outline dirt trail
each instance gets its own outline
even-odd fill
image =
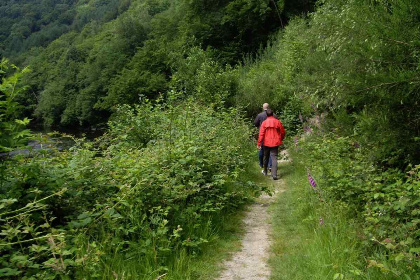
[[[246,233],[243,238],[240,251],[234,254],[231,260],[225,262],[223,265],[225,269],[217,280],[264,280],[269,279],[271,271],[267,263],[269,256],[270,249],[271,223],[271,216],[268,211],[268,207],[275,199],[278,194],[284,191],[283,180],[272,181],[271,177],[267,177],[267,182],[274,183],[275,189],[272,197],[265,194],[258,198],[254,204],[250,207],[244,220]],[[287,161],[287,152],[284,151],[279,158],[284,158],[278,161],[281,163]]]

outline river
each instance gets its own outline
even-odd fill
[[[56,131],[34,127],[30,130],[32,131],[34,137],[27,142],[26,148],[22,149],[18,149],[13,151],[0,153],[0,158],[5,158],[18,155],[29,155],[32,153],[45,149],[50,149],[54,146],[59,150],[65,150],[71,148],[75,143],[74,138],[83,138],[87,141],[91,141],[100,136],[106,131],[102,129],[100,130],[97,129],[93,130],[72,130],[68,129],[59,131]]]

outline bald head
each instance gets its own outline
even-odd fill
[[[268,108],[269,110],[269,104],[268,103],[264,103],[263,105],[263,109],[265,112]]]

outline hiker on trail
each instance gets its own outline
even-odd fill
[[[263,106],[263,112],[257,115],[256,119],[254,120],[254,124],[259,130],[263,121],[266,120],[267,116],[266,112],[269,108],[269,104],[268,103],[264,103]],[[262,169],[263,167],[263,148],[259,150],[259,164]],[[272,162],[270,157],[268,167],[270,170],[271,171]],[[261,143],[261,147],[263,147],[265,143]],[[274,116],[277,120],[277,117],[274,113]]]
[[[267,170],[268,166],[269,158],[271,158],[272,164],[272,170],[271,174],[274,180],[277,180],[277,159],[279,146],[282,145],[282,141],[285,136],[285,130],[281,122],[273,116],[273,112],[271,109],[267,109],[266,112],[267,116],[266,120],[262,122],[259,132],[259,136],[257,146],[259,150],[263,150],[264,157],[263,164],[263,174],[267,176]],[[263,140],[265,145],[262,147]]]

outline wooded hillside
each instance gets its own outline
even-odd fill
[[[48,16],[49,22],[26,19],[32,24],[30,28],[25,25],[25,21],[19,21],[14,26],[29,30],[24,34],[4,31],[5,55],[11,55],[24,65],[31,65],[32,72],[25,81],[31,88],[31,93],[22,97],[22,103],[34,109],[35,116],[49,126],[87,126],[105,122],[114,105],[125,103],[132,104],[138,101],[139,95],[155,98],[160,94],[170,89],[184,90],[184,86],[172,79],[174,75],[194,75],[194,67],[200,67],[201,61],[184,73],[186,64],[195,49],[204,50],[201,58],[218,64],[223,68],[227,65],[234,66],[241,62],[244,56],[253,55],[267,44],[267,40],[286,23],[289,17],[307,12],[313,9],[313,3],[309,1],[286,3],[279,1],[250,1],[246,0],[226,1],[189,1],[139,0],[137,1],[81,1],[64,4],[60,2],[49,4],[35,2],[36,7],[33,17]],[[21,12],[17,14],[9,13],[8,27],[12,25],[20,16],[24,16],[24,3],[17,2],[16,7]],[[54,4],[65,9],[65,13],[57,13],[57,9],[47,10]],[[33,38],[46,37],[37,43],[32,43]],[[64,24],[61,18],[66,15],[71,18]],[[51,34],[47,32],[58,28],[62,31]],[[10,11],[12,5],[4,7],[5,12]],[[40,45],[44,48],[33,48]],[[192,77],[183,77],[187,80]]]
[[[42,1],[16,0],[1,4],[0,46],[2,59],[0,65],[0,151],[4,153],[27,147],[29,139],[41,143],[42,150],[0,159],[0,178],[1,276],[34,279],[110,278],[127,273],[129,279],[155,279],[166,272],[168,279],[195,279],[199,274],[190,266],[209,244],[213,244],[233,213],[267,187],[250,179],[256,160],[251,119],[259,113],[264,102],[269,102],[287,130],[286,146],[295,158],[297,174],[305,174],[317,183],[319,204],[300,196],[294,201],[302,210],[330,207],[341,212],[335,216],[351,220],[356,226],[357,261],[342,267],[330,266],[339,272],[336,279],[418,279],[420,244],[420,74],[420,0],[278,0],[118,0]],[[77,140],[71,150],[59,150],[45,135],[34,136],[27,128],[30,122],[60,129],[71,127],[81,129],[102,127],[105,135],[93,141]],[[301,222],[319,227],[318,217],[307,217]]]

